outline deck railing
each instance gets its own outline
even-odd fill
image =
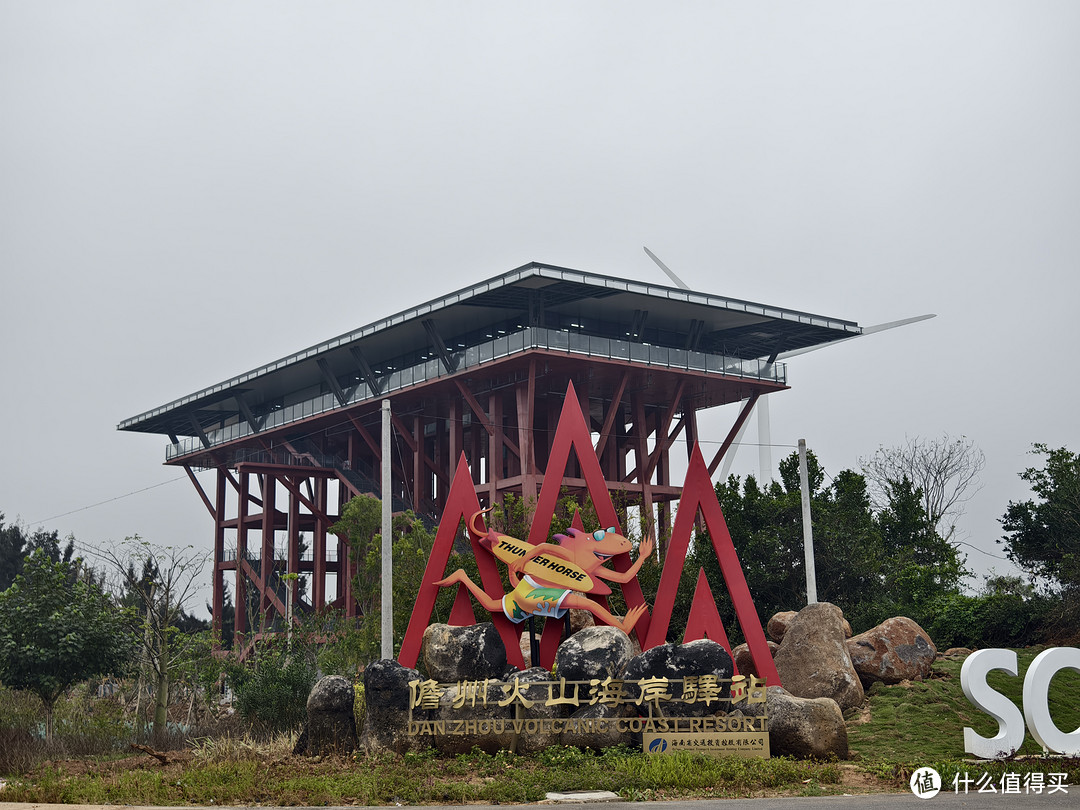
[[[786,366],[782,363],[770,363],[762,359],[745,359],[574,332],[536,327],[528,327],[464,349],[455,354],[456,372],[523,352],[536,349],[609,359],[617,359],[645,365],[769,381],[781,384],[786,383]],[[389,370],[382,392],[374,392],[365,382],[358,382],[346,406],[369,400],[380,399],[390,393],[449,375],[440,359],[430,359],[405,368]],[[343,407],[332,392],[270,411],[263,417],[262,432]],[[252,435],[253,431],[247,422],[242,420],[205,434],[212,447]],[[167,461],[204,450],[201,437],[186,437],[179,442],[168,446],[166,452]]]

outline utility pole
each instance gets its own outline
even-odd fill
[[[382,425],[381,478],[382,502],[381,593],[381,659],[393,659],[392,567],[391,468],[391,412],[389,399],[383,399],[382,404]]]
[[[803,530],[805,564],[807,588],[807,604],[817,603],[816,575],[810,507],[810,496],[806,455],[806,439],[799,439],[798,444]]]

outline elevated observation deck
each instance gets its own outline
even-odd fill
[[[427,388],[454,378],[468,378],[474,392],[511,383],[523,357],[539,357],[558,368],[561,358],[587,361],[596,372],[603,366],[628,366],[694,375],[696,382],[684,395],[695,398],[693,408],[710,407],[745,397],[752,390],[766,392],[786,387],[786,367],[771,360],[776,354],[844,339],[862,333],[856,323],[752,302],[533,263],[360,328],[121,421],[119,430],[168,435],[166,462],[202,467],[236,463],[236,449],[258,438],[263,440],[336,413],[372,411],[384,396],[409,392],[422,399]]]

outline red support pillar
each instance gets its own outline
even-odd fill
[[[260,575],[262,582],[262,591],[260,595],[260,631],[265,632],[273,623],[270,613],[273,608],[268,591],[272,589],[272,575],[275,562],[274,535],[276,513],[275,509],[277,481],[274,476],[268,473],[262,476],[262,483],[263,507],[261,521],[261,558]]]
[[[327,574],[326,555],[326,547],[327,527],[321,515],[313,514],[315,525],[314,537],[313,590],[313,607],[315,611],[321,611],[325,605],[326,597],[326,578]],[[316,481],[312,500],[318,509],[325,509],[325,482],[320,479]]]
[[[249,474],[245,472],[238,472],[239,483],[238,492],[238,504],[236,552],[234,635],[234,649],[243,651],[245,639],[248,628],[246,579],[243,569],[243,563],[247,557],[247,511],[249,495]]]
[[[670,501],[666,499],[659,502],[657,506],[657,544],[663,546],[667,546],[667,539],[670,535],[671,523]],[[665,447],[661,453],[656,468],[657,486],[667,487],[670,483],[669,474],[669,460],[668,451]],[[661,549],[661,559],[663,559],[665,549]]]
[[[538,478],[536,470],[534,442],[535,431],[533,426],[535,390],[535,360],[530,365],[530,376],[528,381],[518,385],[515,392],[516,398],[517,424],[522,497],[526,504],[535,503],[538,492]]]
[[[453,481],[460,456],[464,449],[464,439],[462,419],[462,400],[457,397],[451,397],[448,404],[448,446],[449,480]],[[445,504],[446,500],[444,496],[441,503]]]
[[[298,492],[299,486],[297,481],[296,491],[289,487],[288,526],[288,550],[287,573],[299,575],[300,567],[300,517]],[[298,578],[290,581],[288,587],[291,594],[292,618],[295,623],[299,607],[299,582]]]
[[[494,391],[488,397],[488,413],[493,425],[494,431],[489,435],[488,460],[489,465],[488,488],[488,505],[496,504],[498,497],[498,482],[505,476],[504,453],[505,455],[502,399],[499,391]]]
[[[224,549],[227,479],[224,469],[219,467],[217,471],[215,499],[214,559],[213,576],[212,629],[218,645],[220,643],[224,605],[224,583],[222,571],[222,565],[224,561]]]
[[[640,514],[643,533],[650,536],[655,536],[655,520],[653,512],[653,503],[651,482],[646,474],[648,467],[649,454],[647,440],[649,431],[643,399],[635,394],[634,399],[634,428],[636,443],[636,472],[641,489],[641,499]]]
[[[426,491],[425,482],[427,478],[424,461],[424,445],[423,422],[421,415],[417,414],[413,419],[413,507],[413,511],[418,514],[422,511],[423,497]]]

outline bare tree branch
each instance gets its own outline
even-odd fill
[[[206,568],[209,552],[198,552],[192,547],[157,547],[136,535],[128,538],[116,548],[104,552],[116,570],[121,584],[120,595],[122,599],[137,600],[135,607],[140,624],[137,630],[142,642],[143,661],[153,677],[157,694],[154,721],[154,733],[164,732],[171,673],[193,642],[193,637],[179,631],[179,626],[189,604],[196,596],[198,578]]]
[[[916,436],[897,447],[880,447],[871,458],[860,460],[875,508],[880,510],[888,506],[888,494],[892,486],[906,477],[922,492],[922,504],[938,535],[953,542],[957,522],[964,510],[964,504],[980,490],[979,476],[985,465],[985,456],[972,440],[964,436],[954,439],[945,434],[939,439],[927,439]]]

